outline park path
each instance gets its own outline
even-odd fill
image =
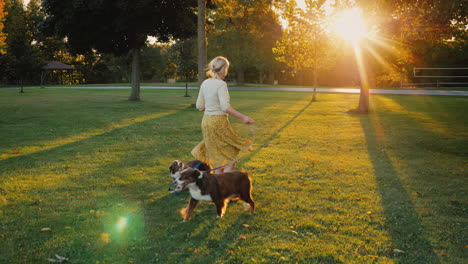
[[[393,89],[370,89],[370,94],[389,94],[412,95],[427,95],[450,96],[468,96],[468,91],[442,90],[427,90]],[[270,91],[279,91],[302,92],[312,92],[313,88],[280,87],[242,87],[230,86],[229,89],[236,90],[263,91],[261,90]],[[46,86],[45,88],[64,88],[87,89],[129,89],[131,86],[49,86],[51,87]],[[348,88],[317,88],[317,92],[330,93],[341,93],[358,94],[360,89]],[[184,87],[155,86],[154,86],[141,86],[141,89],[164,89],[181,90],[186,88]],[[188,89],[193,90],[197,89],[197,87],[188,87]],[[20,89],[17,87],[15,88],[2,88],[5,89]],[[30,87],[34,89],[38,87]],[[25,87],[26,90],[29,87]]]

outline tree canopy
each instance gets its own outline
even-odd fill
[[[4,21],[5,29],[4,28],[5,43],[3,52],[0,52],[0,66],[4,67],[4,70],[0,71],[0,78],[9,82],[22,85],[27,80],[40,74],[40,69],[44,63],[42,56],[37,46],[31,44],[33,40],[32,37],[32,33],[26,25],[26,22],[28,18],[23,6],[22,1],[16,0],[9,0],[5,2],[5,13],[7,14]]]
[[[2,31],[4,31],[4,24],[6,13],[4,10],[5,5],[5,1],[4,0],[0,0],[0,54],[2,54],[6,53],[6,34]]]
[[[139,100],[139,78],[148,81],[164,81],[170,77],[180,81],[194,78],[193,71],[187,76],[185,67],[198,60],[200,77],[204,78],[205,55],[197,58],[187,55],[184,40],[197,34],[196,19],[199,14],[199,32],[206,32],[206,36],[199,39],[198,45],[204,54],[208,53],[210,58],[219,55],[225,56],[232,62],[228,81],[274,84],[273,80],[278,80],[282,84],[292,84],[340,86],[351,86],[357,84],[355,59],[351,45],[335,37],[329,21],[340,12],[352,7],[359,7],[372,32],[360,45],[362,64],[368,72],[370,86],[397,87],[400,82],[412,82],[412,67],[464,67],[468,61],[467,6],[463,0],[422,0],[418,1],[400,0],[307,0],[301,1],[257,0],[177,0],[171,1],[135,0],[30,0],[26,6],[19,0],[0,0],[0,83],[18,84],[23,77],[28,84],[37,83],[42,60],[57,60],[72,65],[77,69],[72,83],[89,83],[132,82],[132,93],[129,99]],[[156,37],[157,43],[147,43],[148,36]],[[307,3],[299,9],[295,2]],[[206,17],[200,7],[206,7]],[[208,44],[207,52],[201,44]],[[179,57],[182,47],[185,55]]]
[[[209,54],[213,57],[219,55],[226,56],[232,63],[232,68],[236,73],[237,83],[243,83],[245,79],[244,76],[246,69],[253,67],[259,69],[263,68],[267,65],[273,65],[273,56],[272,49],[279,38],[281,33],[281,27],[279,21],[279,15],[272,10],[273,2],[268,0],[251,1],[239,0],[225,0],[216,2],[218,7],[212,16],[214,24],[209,33]]]
[[[104,0],[100,1],[86,0],[77,1],[73,0],[44,0],[43,5],[48,15],[45,25],[49,33],[67,38],[70,49],[77,53],[85,53],[92,49],[102,53],[123,54],[133,51],[132,74],[132,92],[129,100],[139,100],[140,80],[140,51],[147,41],[148,36],[152,36],[163,42],[173,39],[186,38],[195,34],[196,30],[196,16],[194,10],[197,1],[187,0],[168,1],[162,0],[157,1],[147,0]]]
[[[195,2],[190,0],[165,1],[137,0],[104,0],[100,1],[88,0],[77,1],[73,0],[43,0],[43,5],[48,15],[46,23],[50,33],[54,33],[67,38],[70,48],[79,53],[83,53],[92,48],[104,53],[123,54],[135,48],[139,49],[144,46],[148,36],[152,36],[163,42],[173,39],[185,38],[194,35],[196,28],[196,17],[194,12]]]

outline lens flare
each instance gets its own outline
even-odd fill
[[[131,241],[142,239],[145,235],[145,218],[140,204],[127,201],[122,201],[120,202],[116,201],[112,207],[101,209],[105,213],[101,218],[103,228],[101,234],[100,240],[106,243],[110,243],[124,247],[128,246]]]
[[[121,232],[127,229],[128,222],[128,218],[126,217],[120,217],[117,222],[116,226],[119,231]]]

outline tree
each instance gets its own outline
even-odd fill
[[[444,65],[442,61],[436,62],[434,58],[441,46],[452,47],[455,51],[458,45],[451,45],[456,42],[461,43],[466,42],[460,36],[467,36],[468,20],[465,0],[450,0],[446,1],[436,0],[422,0],[418,1],[402,0],[371,0],[355,0],[356,4],[362,8],[379,32],[378,36],[374,37],[379,41],[374,41],[372,47],[364,47],[367,52],[366,61],[369,65],[373,59],[382,62],[381,73],[386,81],[395,81],[396,78],[409,79],[414,66],[425,66]],[[360,102],[357,111],[362,112],[368,112],[368,93],[361,93]],[[456,58],[466,61],[466,53],[461,52]],[[370,79],[378,80],[378,73],[374,72],[369,75]],[[450,62],[456,65],[458,62]]]
[[[37,42],[41,42],[45,39],[40,29],[42,24],[45,19],[46,15],[43,9],[42,9],[40,0],[30,0],[26,8],[25,13],[25,18],[26,24],[33,40]]]
[[[46,22],[49,34],[55,32],[60,36],[67,37],[68,44],[75,53],[82,53],[94,49],[99,52],[119,55],[132,52],[132,90],[129,101],[140,101],[140,56],[141,50],[145,45],[148,36],[156,37],[161,42],[166,42],[171,39],[186,38],[195,34],[195,15],[194,10],[196,2],[192,0],[165,1],[135,0],[106,0],[100,1],[84,0],[80,1],[68,0],[43,0],[43,5],[48,15]]]
[[[160,44],[155,43],[150,45],[145,46],[142,51],[142,76],[143,80],[159,79],[162,80],[163,78],[162,74],[162,70],[165,66],[165,60],[166,52],[167,48],[163,48]],[[196,63],[196,58],[193,63]]]
[[[206,8],[207,0],[198,0],[197,28],[197,34],[198,56],[198,89],[205,78],[205,69],[207,62],[207,56],[206,23]]]
[[[4,31],[4,25],[5,17],[7,14],[4,9],[5,5],[5,1],[4,0],[0,0],[0,55],[6,53],[6,34],[2,31]]]
[[[278,41],[276,46],[273,50],[277,56],[276,59],[282,62],[303,74],[306,69],[312,68],[313,72],[313,78],[314,90],[312,100],[316,101],[316,88],[318,84],[318,70],[330,68],[332,62],[333,54],[331,47],[330,38],[326,26],[326,15],[322,5],[327,1],[322,0],[318,1],[310,0],[306,1],[306,10],[298,9],[294,0],[288,2],[284,15],[288,23],[288,27],[284,29],[282,39]]]
[[[263,54],[273,57],[272,49],[275,41],[268,41],[267,39],[276,37],[279,40],[280,28],[278,14],[272,10],[273,1],[269,0],[261,0],[257,1],[245,0],[225,0],[217,2],[217,11],[213,13],[214,26],[209,35],[210,51],[213,56],[222,55],[227,57],[232,63],[232,71],[236,73],[237,82],[241,84],[245,82],[245,73],[248,68],[255,68],[259,70],[265,58]]]
[[[20,92],[23,93],[23,86],[26,81],[31,81],[35,76],[39,76],[41,67],[44,63],[38,48],[37,46],[32,44],[32,35],[27,26],[26,21],[26,16],[22,1],[16,0],[8,0],[5,7],[8,14],[5,21],[5,33],[7,34],[6,41],[7,46],[6,53],[2,56],[1,60],[6,70],[2,74],[6,77],[9,82],[15,82],[21,86]]]
[[[185,92],[185,96],[188,97],[188,83],[189,79],[194,78],[197,72],[196,53],[194,48],[195,46],[195,39],[189,39],[178,42],[171,47],[172,61],[177,65],[176,72],[179,76],[183,76],[185,80],[186,86]]]

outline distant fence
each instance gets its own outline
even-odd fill
[[[468,68],[413,68],[413,82],[404,83],[400,83],[400,88],[434,88],[438,89],[445,88],[468,88]]]

